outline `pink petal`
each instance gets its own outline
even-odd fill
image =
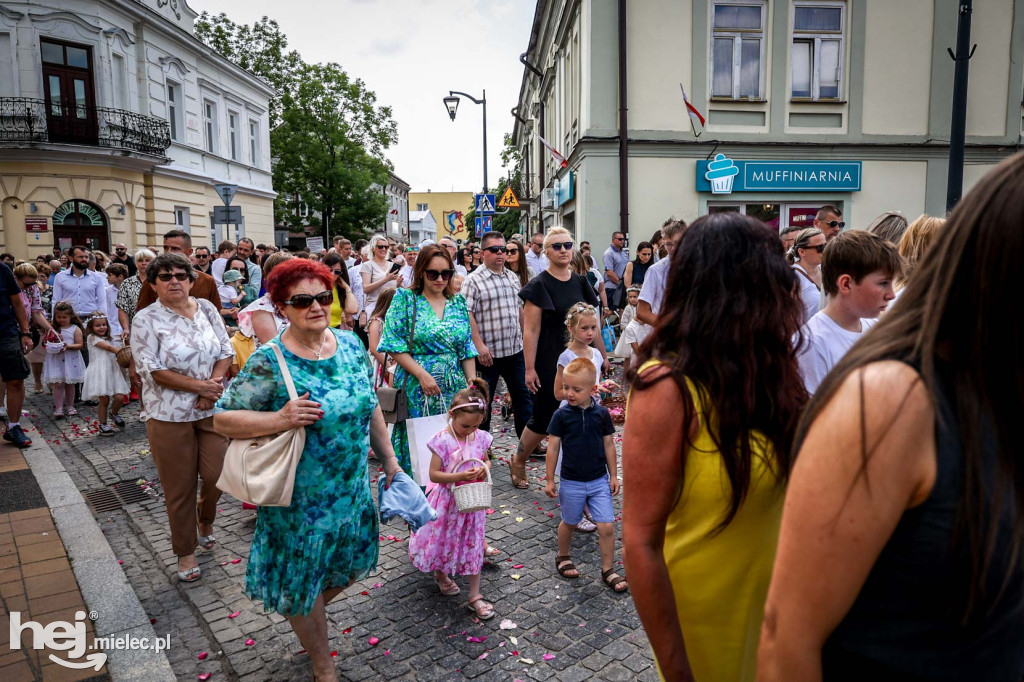
[[[203,673],[198,675],[198,680],[203,681],[210,679],[212,675],[212,673]]]
[[[377,589],[381,587],[383,587],[384,583],[380,582],[373,584],[371,588],[372,589]]]
[[[233,619],[239,616],[240,615],[240,611],[237,611],[229,615],[229,619]]]
[[[338,652],[336,651],[332,651],[330,655],[332,656],[330,657],[336,657],[338,656]]]
[[[255,643],[256,642],[252,639],[250,638],[245,641],[246,646],[253,646]]]
[[[198,655],[197,659],[201,661],[206,659],[208,656],[208,652],[204,651]]]
[[[375,646],[380,642],[379,638],[375,637],[370,637],[368,640],[368,644],[371,646]]]
[[[520,569],[524,567],[524,565],[522,564],[517,564],[512,567],[514,569]]]
[[[488,657],[489,653],[487,652],[482,652],[477,658],[477,660],[482,660]]]
[[[342,634],[349,634],[351,633],[353,628],[350,626],[342,631]]]
[[[384,652],[385,657],[390,655],[390,649],[386,649]]]
[[[544,661],[549,661],[557,657],[553,654],[545,653],[542,657]]]
[[[487,637],[486,635],[478,637],[474,636],[470,636],[465,639],[470,642],[481,643],[486,641]]]
[[[240,563],[242,559],[241,558],[237,558],[233,560],[232,559],[231,564],[236,564]]]
[[[122,560],[118,560],[118,563],[119,565],[123,565],[124,561]]]

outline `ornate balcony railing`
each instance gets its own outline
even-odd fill
[[[162,157],[171,143],[169,122],[156,118],[118,109],[77,105],[67,106],[38,99],[24,98],[0,98],[0,145],[7,143],[56,143],[77,144],[132,151]]]

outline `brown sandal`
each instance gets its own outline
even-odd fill
[[[567,555],[560,555],[555,557],[556,569],[561,577],[567,579],[576,579],[580,577],[580,573],[571,560],[571,557]],[[576,571],[576,575],[569,575],[567,571]]]
[[[515,488],[520,489],[525,489],[529,488],[529,482],[526,471],[526,462],[516,465],[515,456],[513,456],[509,464],[512,483]]]
[[[628,583],[625,577],[618,575],[613,568],[602,572],[602,579],[609,588],[614,592],[618,593],[625,592],[628,588]]]

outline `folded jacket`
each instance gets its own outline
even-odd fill
[[[410,527],[411,532],[415,533],[421,527],[437,518],[437,512],[430,506],[420,486],[404,472],[398,472],[393,479],[391,486],[385,489],[386,476],[381,475],[378,484],[378,495],[380,519],[383,524],[395,516],[401,517]]]

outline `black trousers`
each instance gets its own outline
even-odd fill
[[[494,357],[491,366],[484,366],[477,360],[477,374],[487,382],[492,400],[498,383],[499,377],[504,379],[510,395],[514,417],[514,423],[517,436],[521,436],[532,415],[532,404],[531,395],[525,381],[525,355],[521,351],[513,355],[500,358]],[[489,431],[492,411],[488,409],[481,428]]]

